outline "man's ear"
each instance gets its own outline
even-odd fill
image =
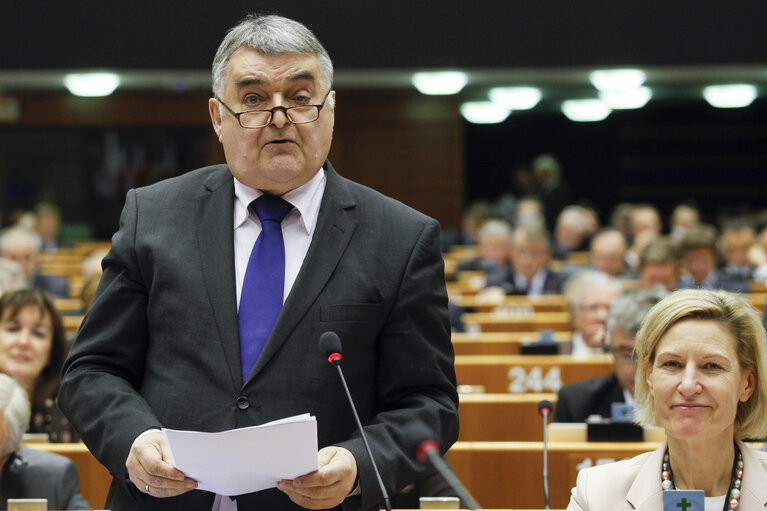
[[[218,138],[219,142],[222,142],[222,121],[219,103],[215,98],[209,98],[209,112],[213,128]]]

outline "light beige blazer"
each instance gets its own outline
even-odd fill
[[[663,511],[663,502],[661,480],[661,466],[666,447],[665,441],[657,450],[639,455],[630,459],[608,464],[587,468],[579,472],[576,487],[572,489],[571,499],[567,511]],[[743,457],[744,470],[739,511],[767,511],[767,452],[753,450],[737,441]]]

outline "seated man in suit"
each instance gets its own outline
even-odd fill
[[[488,220],[480,228],[477,235],[477,247],[478,257],[461,262],[458,266],[458,271],[484,271],[491,279],[498,275],[501,279],[507,277],[509,270],[509,255],[512,232],[511,228],[504,220]]]
[[[650,289],[659,285],[670,291],[676,289],[678,281],[679,265],[679,257],[677,249],[666,238],[659,238],[649,243],[642,252],[639,260],[638,273],[638,285],[640,289]]]
[[[25,391],[10,377],[0,373],[0,445],[4,451],[0,463],[0,510],[5,510],[8,498],[43,498],[48,500],[48,509],[86,510],[90,508],[79,492],[77,471],[73,462],[65,457],[20,445],[23,434],[28,428],[30,416],[30,405]]]
[[[723,227],[720,237],[720,244],[724,261],[724,266],[720,272],[724,280],[729,281],[733,280],[748,281],[753,277],[754,267],[748,256],[749,252],[756,241],[756,233],[752,223],[745,220],[732,220]]]
[[[36,232],[22,227],[12,227],[5,231],[0,238],[0,257],[11,259],[21,266],[27,278],[29,287],[43,290],[55,296],[64,298],[68,297],[68,283],[66,279],[52,275],[47,275],[40,273],[39,258],[42,246],[42,241]]]
[[[622,233],[618,230],[614,228],[607,228],[598,232],[592,239],[590,246],[590,256],[591,266],[595,269],[617,278],[635,278],[636,274],[628,267],[626,260],[626,255],[628,248],[626,240]]]
[[[565,286],[564,293],[567,308],[571,315],[573,328],[572,340],[568,350],[574,357],[584,358],[590,355],[602,353],[602,348],[606,331],[605,327],[610,307],[620,296],[622,292],[622,287],[620,281],[601,272],[588,270],[579,273],[568,280]]]
[[[548,233],[542,225],[537,224],[521,224],[515,228],[513,232],[510,252],[511,272],[505,279],[488,277],[486,294],[497,293],[501,291],[507,295],[525,295],[533,297],[545,294],[558,294],[562,292],[563,276],[547,267],[551,257],[551,243]]]
[[[591,414],[610,418],[612,403],[617,402],[633,405],[634,378],[636,373],[636,360],[633,353],[635,336],[647,311],[668,293],[660,287],[650,290],[638,290],[624,294],[612,304],[607,322],[607,335],[604,346],[605,351],[610,351],[614,354],[615,372],[611,375],[592,378],[563,386],[559,391],[557,404],[553,418],[553,422],[584,422]]]
[[[690,228],[683,238],[681,244],[682,258],[684,266],[688,274],[681,277],[679,281],[679,288],[698,288],[711,290],[722,289],[727,291],[744,293],[748,291],[748,282],[749,278],[747,275],[729,274],[718,270],[717,231],[712,225],[700,224]]]

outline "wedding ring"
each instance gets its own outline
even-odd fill
[[[147,484],[146,483],[145,490],[148,494],[149,492],[149,485]]]

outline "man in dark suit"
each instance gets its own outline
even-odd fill
[[[539,296],[543,294],[561,294],[565,276],[551,270],[548,265],[551,258],[551,244],[548,233],[541,224],[522,223],[513,230],[510,253],[511,271],[506,275],[495,276],[488,274],[486,294],[495,293],[500,287],[506,295],[516,295]]]
[[[0,374],[0,446],[3,450],[0,466],[0,510],[5,510],[7,498],[28,498],[47,499],[49,509],[87,510],[91,508],[79,493],[77,472],[74,463],[67,458],[56,454],[20,446],[23,434],[28,428],[30,416],[30,405],[25,391],[8,375]]]
[[[614,354],[615,372],[611,375],[587,379],[564,386],[559,390],[558,399],[553,418],[554,422],[583,422],[591,415],[599,415],[605,418],[611,417],[612,402],[633,404],[634,379],[636,372],[636,359],[633,353],[635,336],[647,311],[668,293],[659,286],[650,290],[638,290],[624,294],[612,304],[607,321],[607,333],[604,349]]]
[[[139,509],[198,511],[233,509],[230,498],[193,490],[197,484],[173,467],[160,427],[214,432],[249,426],[308,411],[318,419],[319,470],[265,491],[237,496],[238,509],[372,509],[382,498],[336,373],[317,343],[322,332],[335,331],[343,342],[345,373],[388,492],[392,494],[414,479],[419,469],[412,456],[418,439],[408,435],[408,426],[416,421],[446,449],[457,439],[457,399],[438,224],[410,208],[339,176],[326,159],[331,144],[335,101],[330,58],[311,32],[299,23],[278,16],[250,17],[228,32],[213,61],[214,96],[208,104],[213,127],[224,149],[228,164],[209,167],[128,193],[118,232],[106,259],[100,287],[65,365],[59,402],[92,452],[115,476],[106,506],[115,511]],[[280,226],[284,240],[284,304],[252,369],[246,363],[250,330],[237,325],[262,309],[242,306],[254,268],[248,264],[255,241],[267,230],[258,217],[259,199],[270,196],[271,202],[287,202],[289,210]]]
[[[750,275],[717,269],[719,256],[717,245],[717,232],[715,226],[704,224],[699,224],[690,228],[683,237],[681,243],[682,261],[688,274],[683,276],[679,280],[679,288],[684,289],[697,288],[714,290],[719,289],[732,292],[746,293],[750,290],[748,286]]]

